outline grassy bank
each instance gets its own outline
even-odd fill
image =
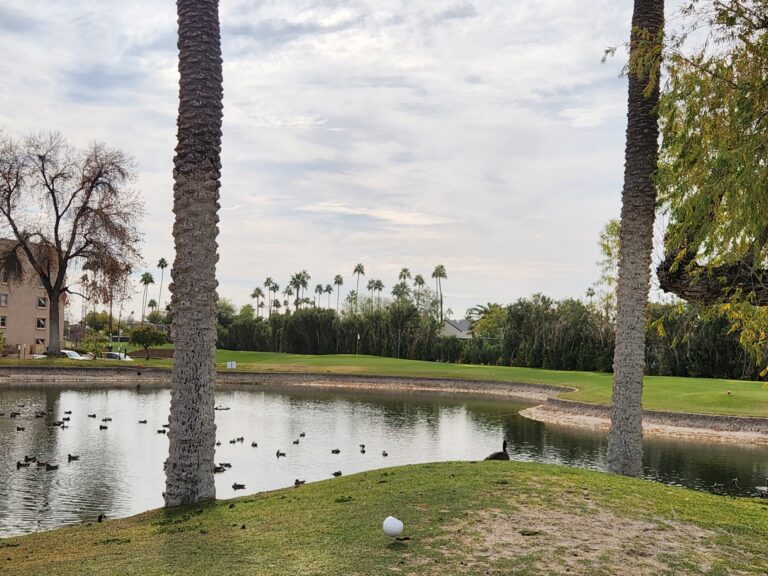
[[[768,536],[768,501],[724,498],[654,483],[565,467],[507,462],[423,464],[368,472],[289,489],[168,512],[160,510],[125,519],[0,540],[3,573],[48,576],[57,574],[228,575],[420,574],[710,574],[765,574],[768,564],[763,544]],[[382,534],[380,522],[390,513],[404,520],[409,541],[393,542]]]
[[[226,369],[226,362],[235,360],[240,371],[303,372],[411,377],[452,378],[550,384],[577,388],[577,392],[565,393],[563,398],[596,403],[610,403],[612,378],[611,374],[508,367],[461,365],[357,355],[327,355],[319,356],[254,352],[237,352],[218,350],[216,363],[221,370]],[[760,382],[696,378],[650,376],[645,378],[644,407],[648,409],[718,414],[768,417],[768,392]],[[171,360],[139,361],[140,355],[136,352],[136,364],[170,368]],[[57,365],[82,366],[79,362],[58,359],[50,361],[27,361],[26,364],[39,365],[51,362]],[[115,366],[116,362],[102,361],[90,365]],[[14,363],[6,359],[3,363]]]

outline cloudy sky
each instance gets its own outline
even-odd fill
[[[581,296],[598,275],[597,233],[605,222],[620,212],[627,80],[618,77],[625,56],[600,64],[604,49],[627,39],[632,6],[630,0],[221,0],[225,85],[219,276],[220,295],[245,305],[252,289],[270,275],[283,287],[291,273],[307,268],[313,285],[330,283],[336,273],[345,276],[345,291],[354,285],[352,268],[362,261],[369,278],[381,278],[390,290],[402,266],[428,277],[437,263],[447,267],[446,302],[459,318],[470,305],[492,301],[506,303],[539,291],[555,297]],[[160,280],[155,265],[160,256],[172,261],[172,164],[177,104],[176,25],[174,1],[0,0],[0,126],[16,134],[56,128],[79,146],[97,139],[134,155],[141,170],[137,184],[146,201],[143,252],[148,269]]]

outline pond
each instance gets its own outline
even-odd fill
[[[230,409],[216,412],[218,446],[215,462],[232,464],[215,478],[218,498],[234,497],[233,483],[246,484],[237,495],[290,486],[298,479],[309,482],[331,478],[337,470],[345,475],[369,469],[431,461],[476,460],[500,449],[503,437],[509,441],[508,450],[513,460],[558,463],[600,470],[606,469],[607,434],[536,423],[517,414],[531,403],[503,399],[393,393],[299,390],[276,392],[244,387],[217,391],[216,404]],[[0,521],[0,538],[94,520],[101,513],[112,519],[163,506],[164,464],[168,450],[167,435],[158,432],[167,421],[171,393],[166,389],[129,390],[87,387],[8,386],[0,389]],[[652,438],[645,441],[644,477],[690,488],[753,496],[755,485],[764,485],[768,467],[765,447],[694,443],[678,440]],[[39,465],[17,468],[27,455],[57,467],[55,471]],[[67,429],[52,425],[67,416]],[[275,457],[278,450],[285,452],[286,457]],[[11,420],[12,410],[22,413]],[[80,457],[68,462],[68,454]]]

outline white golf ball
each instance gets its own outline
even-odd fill
[[[383,530],[386,535],[392,537],[397,537],[402,533],[404,526],[403,522],[396,518],[392,516],[388,516],[383,523]]]

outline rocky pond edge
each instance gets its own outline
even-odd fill
[[[491,395],[525,399],[544,402],[519,412],[526,418],[544,423],[600,430],[607,430],[610,424],[610,406],[557,398],[561,394],[576,390],[571,387],[545,384],[395,376],[382,376],[329,373],[217,371],[216,386],[232,387],[257,385],[270,390],[313,388],[392,392],[433,393],[487,396]],[[768,418],[647,410],[643,410],[643,428],[645,434],[669,436],[701,441],[768,444]],[[69,387],[74,383],[117,388],[156,387],[169,387],[171,382],[170,369],[122,366],[113,368],[101,367],[80,368],[12,366],[0,366],[0,386],[42,384]]]

